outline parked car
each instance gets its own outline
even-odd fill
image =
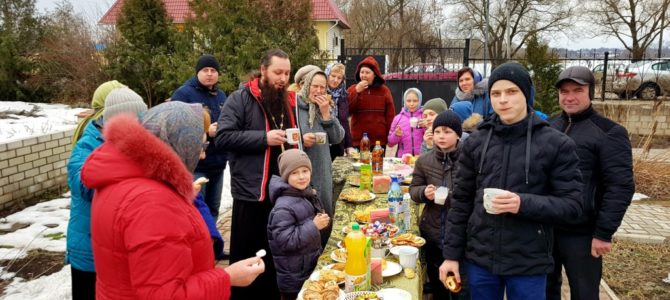
[[[448,69],[439,64],[433,63],[418,63],[410,66],[401,72],[389,73],[383,76],[387,80],[392,79],[415,80],[457,80],[457,71],[448,70]]]
[[[652,61],[641,61],[629,64],[624,71],[618,73],[612,87],[613,92],[617,93],[621,99],[631,98],[634,96],[640,99],[648,100],[657,98],[659,96],[670,94],[670,60],[663,59]]]
[[[618,63],[609,63],[607,67],[607,86],[611,86],[613,81],[616,79],[617,74],[625,69],[625,65]],[[604,68],[604,64],[597,64],[592,70],[595,80],[596,85],[600,87],[602,80]]]

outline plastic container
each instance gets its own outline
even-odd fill
[[[371,153],[370,150],[370,141],[368,137],[367,132],[363,132],[363,137],[360,142],[360,162],[366,164],[370,164]]]
[[[365,190],[370,191],[372,188],[372,167],[368,164],[363,164],[360,166],[359,175],[360,173],[359,182],[359,187],[361,190]]]
[[[352,231],[348,233],[345,238],[345,242],[347,253],[347,259],[345,265],[345,292],[367,291],[370,287],[370,248],[369,239],[361,231],[359,225],[356,223],[352,225]]]
[[[404,212],[404,207],[403,203],[404,201],[402,192],[396,176],[392,176],[392,180],[391,187],[387,195],[388,204],[389,208],[389,215],[391,222],[399,228],[399,233],[404,233],[406,229],[405,226],[405,220],[406,216]]]
[[[381,146],[380,141],[376,141],[376,143],[371,155],[372,156],[371,160],[372,168],[373,175],[379,175],[383,174],[383,168],[384,150]]]

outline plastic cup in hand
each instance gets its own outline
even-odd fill
[[[493,188],[485,188],[484,190],[483,201],[483,205],[487,213],[492,214],[497,214],[493,208],[492,205],[492,200],[497,196],[507,192],[507,191],[501,189]]]
[[[326,133],[324,132],[317,132],[315,133],[316,139],[316,143],[319,144],[326,144]]]
[[[400,265],[404,268],[412,268],[412,269],[416,268],[416,264],[418,256],[418,248],[414,247],[402,247],[399,251],[399,259]]]
[[[415,117],[411,117],[409,121],[412,128],[416,128],[418,124],[418,118]]]
[[[434,203],[440,205],[444,205],[448,196],[449,191],[450,190],[446,187],[441,186],[436,189],[434,199]]]

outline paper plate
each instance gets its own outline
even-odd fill
[[[341,259],[337,256],[336,256],[335,252],[338,251],[346,253],[346,249],[342,248],[338,249],[337,249],[333,251],[332,251],[330,256],[334,261],[343,263],[346,262],[346,257],[345,259]]]
[[[368,291],[359,291],[357,292],[351,292],[346,294],[346,296],[345,300],[356,300],[357,297],[363,295],[377,295],[376,292]]]
[[[319,269],[318,271],[314,271],[310,276],[309,279],[313,281],[317,281],[320,279],[320,275],[321,271]],[[341,273],[340,277],[341,276],[344,276],[344,272],[343,271],[333,270],[332,271],[337,273]],[[339,286],[345,283],[344,277],[343,279],[337,282]],[[335,264],[330,265],[331,266]],[[326,269],[325,266],[324,269]],[[329,267],[328,269],[330,269]]]
[[[407,291],[397,288],[385,288],[387,289],[382,289],[376,292],[378,296],[382,297],[385,300],[412,300],[412,298],[411,294]]]
[[[387,268],[382,271],[382,276],[384,277],[388,277],[396,275],[402,272],[402,267],[400,264],[386,260]]]
[[[344,300],[348,298],[346,298],[346,294],[341,288],[339,291],[339,295],[338,300]],[[304,300],[302,296],[303,296],[304,288],[303,290],[302,288],[297,297],[297,300]]]

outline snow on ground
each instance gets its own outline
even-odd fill
[[[29,225],[26,227],[0,236],[0,259],[4,260],[25,257],[28,251],[32,249],[43,249],[49,251],[60,252],[64,252],[66,247],[66,241],[65,236],[70,213],[69,208],[70,202],[70,198],[60,198],[40,203],[8,216],[5,218],[0,219],[0,230],[6,230],[18,223]]]
[[[4,298],[6,300],[23,300],[28,299],[35,300],[66,299],[71,299],[71,279],[70,271],[71,269],[69,265],[65,265],[60,271],[51,274],[47,276],[43,276],[30,281],[25,281],[21,278],[17,278],[6,288]]]
[[[59,104],[54,104],[32,103],[13,101],[0,101],[0,142],[9,142],[22,139],[75,128],[77,121],[76,114],[84,110],[83,108],[71,108],[67,105]],[[28,114],[37,116],[25,116]],[[31,114],[30,111],[35,111],[35,113]]]

